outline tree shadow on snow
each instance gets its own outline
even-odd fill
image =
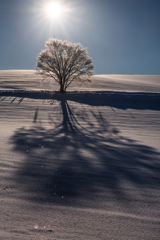
[[[106,191],[114,195],[119,199],[129,199],[129,195],[125,192],[122,186],[124,182],[130,186],[140,187],[147,186],[151,188],[158,188],[160,184],[160,154],[150,147],[142,145],[132,140],[120,136],[118,129],[114,128],[106,119],[101,112],[97,112],[92,110],[79,115],[74,114],[72,107],[71,108],[64,96],[60,100],[62,112],[62,121],[53,128],[47,129],[37,124],[30,129],[22,128],[17,130],[12,138],[15,147],[15,151],[22,152],[25,156],[25,160],[16,173],[16,179],[21,187],[30,193],[29,198],[36,201],[60,203],[63,198],[63,204],[70,204],[73,199],[76,200],[83,198],[93,198]],[[38,109],[36,109],[34,121],[37,117]]]
[[[100,91],[90,92],[82,91],[80,92],[68,92],[64,94],[63,98],[67,101],[71,101],[83,104],[88,104],[92,106],[107,106],[114,107],[120,109],[124,109],[124,110],[128,108],[142,110],[146,109],[151,110],[160,110],[160,93],[156,93],[132,92],[104,91]],[[53,95],[51,92],[47,91],[28,91],[16,90],[12,91],[0,91],[0,97],[1,101],[3,101],[5,97],[13,97],[15,98],[11,101],[11,105],[15,100],[17,97],[19,100],[19,105],[25,98],[28,99],[35,99],[39,100],[44,99],[44,100],[52,98],[59,101],[61,100],[61,94],[57,92],[56,91]]]

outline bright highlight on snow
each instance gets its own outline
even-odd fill
[[[57,3],[51,2],[47,4],[45,8],[46,13],[49,18],[56,18],[60,17],[63,11],[63,9],[62,5],[56,2]]]

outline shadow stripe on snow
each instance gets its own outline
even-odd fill
[[[64,94],[58,93],[60,92],[42,91],[28,91],[18,90],[2,91],[1,89],[0,93],[0,97],[17,97],[21,98],[40,99],[51,99],[59,101],[65,100],[72,101],[83,104],[88,104],[92,106],[110,106],[123,109],[131,108],[138,109],[143,109],[160,110],[160,93],[154,93],[134,92],[102,91],[91,91],[93,92],[86,91],[68,92]]]

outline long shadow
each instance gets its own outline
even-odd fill
[[[71,101],[84,104],[88,104],[92,106],[108,106],[117,108],[122,109],[127,109],[129,108],[134,109],[145,110],[143,109],[156,110],[160,110],[160,93],[156,93],[132,92],[120,92],[106,91],[84,92],[80,91],[82,92],[70,92],[66,93],[63,97],[66,101]],[[61,94],[55,92],[52,96],[51,92],[43,91],[28,91],[17,90],[13,91],[0,91],[0,97],[17,97],[21,99],[27,98],[34,99],[53,99],[59,101],[61,101]]]
[[[41,126],[37,125],[29,129],[22,128],[17,130],[12,138],[15,147],[15,151],[22,152],[25,156],[25,160],[16,173],[16,180],[21,187],[23,191],[28,192],[29,199],[33,201],[37,201],[67,204],[73,204],[73,198],[75,202],[83,198],[96,198],[99,194],[107,192],[113,193],[117,199],[130,199],[129,193],[126,192],[122,186],[123,182],[141,189],[146,186],[153,189],[159,188],[160,184],[160,153],[150,147],[138,143],[134,141],[120,136],[119,131],[110,124],[101,112],[87,111],[84,116],[77,117],[68,103],[64,94],[59,100],[61,104],[62,112],[62,121],[52,129],[47,129]]]

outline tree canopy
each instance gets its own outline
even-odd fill
[[[37,61],[37,65],[36,69],[38,72],[44,79],[48,77],[52,77],[60,86],[60,93],[64,93],[69,86],[74,82],[74,83],[90,81],[90,76],[94,74],[93,73],[94,66],[92,62],[92,60],[88,55],[87,49],[83,47],[80,43],[73,43],[52,38],[47,41],[45,45],[46,49],[41,51],[38,56]]]

